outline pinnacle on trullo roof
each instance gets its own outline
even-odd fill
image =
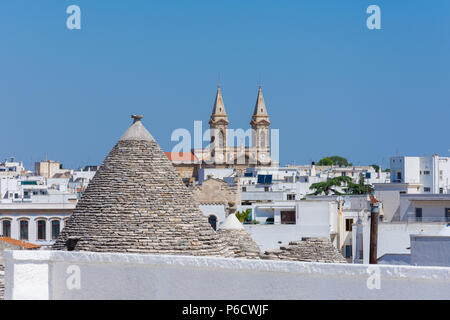
[[[234,256],[229,247],[210,226],[206,217],[202,214],[191,193],[185,186],[178,174],[157,143],[141,123],[142,116],[133,116],[134,122],[117,143],[108,155],[87,188],[53,247],[54,249],[65,250],[107,252],[127,252],[189,255]]]

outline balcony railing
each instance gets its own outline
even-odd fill
[[[421,216],[423,217],[418,216],[417,217],[415,213],[407,213],[405,219],[407,222],[425,222],[423,223],[438,222],[446,223],[450,222],[450,217],[442,216]]]

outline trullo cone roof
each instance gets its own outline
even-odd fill
[[[122,137],[108,155],[87,188],[53,247],[54,249],[65,250],[107,252],[127,252],[190,255],[233,256],[227,245],[211,227],[206,218],[202,214],[191,194],[157,143],[141,123],[141,116],[134,116],[135,122]]]
[[[260,250],[257,244],[247,232],[241,223],[234,214],[229,214],[220,228],[218,232],[222,239],[229,245],[231,249],[234,253],[236,257],[240,258],[259,259],[260,257]]]

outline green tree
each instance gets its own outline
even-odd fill
[[[378,165],[374,164],[370,165],[375,169],[375,171],[379,172],[378,171],[380,168]]]
[[[337,190],[338,187],[342,187],[344,183],[345,184],[348,185],[352,183],[352,181],[350,177],[346,176],[340,176],[331,179],[325,182],[321,182],[312,184],[310,188],[314,192],[310,195],[320,195],[322,194],[329,195],[330,193],[338,195],[343,194]]]
[[[330,157],[325,157],[320,160],[319,161],[317,164],[319,166],[330,166],[332,165],[346,167],[353,165],[350,163],[349,163],[347,159],[339,156],[328,156]]]
[[[322,158],[317,164],[319,166],[329,166],[333,165],[333,160],[328,157],[324,157],[326,158]]]
[[[246,210],[241,212],[237,211],[236,214],[235,214],[239,221],[242,223],[250,220],[251,209],[246,209]]]
[[[360,178],[359,183],[356,184],[352,182],[348,183],[347,188],[346,186],[345,190],[347,194],[355,195],[359,195],[370,194],[372,191],[372,186],[368,184],[365,184],[365,179],[363,175],[361,175]]]

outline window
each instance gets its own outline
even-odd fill
[[[4,220],[2,223],[2,235],[5,237],[11,237],[11,221],[7,220]]]
[[[54,220],[51,222],[52,232],[52,239],[57,239],[59,235],[60,231],[60,221],[56,220]]]
[[[216,230],[217,230],[217,217],[213,215],[211,215],[208,217],[208,221],[213,229]]]
[[[349,232],[353,230],[352,229],[353,219],[345,219],[345,230]]]
[[[430,171],[423,171],[423,174],[426,175],[430,175]]]
[[[264,191],[267,192],[269,192],[269,187],[264,187]]]
[[[287,196],[287,200],[295,200],[295,194],[288,194]]]
[[[46,221],[44,220],[41,220],[37,221],[37,240],[46,240]]]
[[[430,192],[430,187],[424,187],[424,192]]]
[[[20,240],[28,240],[28,221],[24,220],[21,220],[20,223]]]
[[[224,134],[222,130],[218,132],[220,133],[218,135],[219,143],[219,147],[222,148],[224,147]]]
[[[258,175],[257,179],[257,183],[260,184],[271,184],[272,182],[272,175]]]
[[[247,192],[246,187],[242,187],[242,192],[246,192],[246,190]]]
[[[345,248],[345,257],[347,258],[351,258],[352,256],[352,246],[350,245],[346,245]]]
[[[450,208],[446,208],[445,211],[445,217],[447,222],[450,222]]]
[[[281,224],[295,224],[296,222],[296,212],[294,211],[282,211],[280,212]]]
[[[420,221],[418,222],[422,221],[422,208],[415,208],[415,213],[416,221]]]

